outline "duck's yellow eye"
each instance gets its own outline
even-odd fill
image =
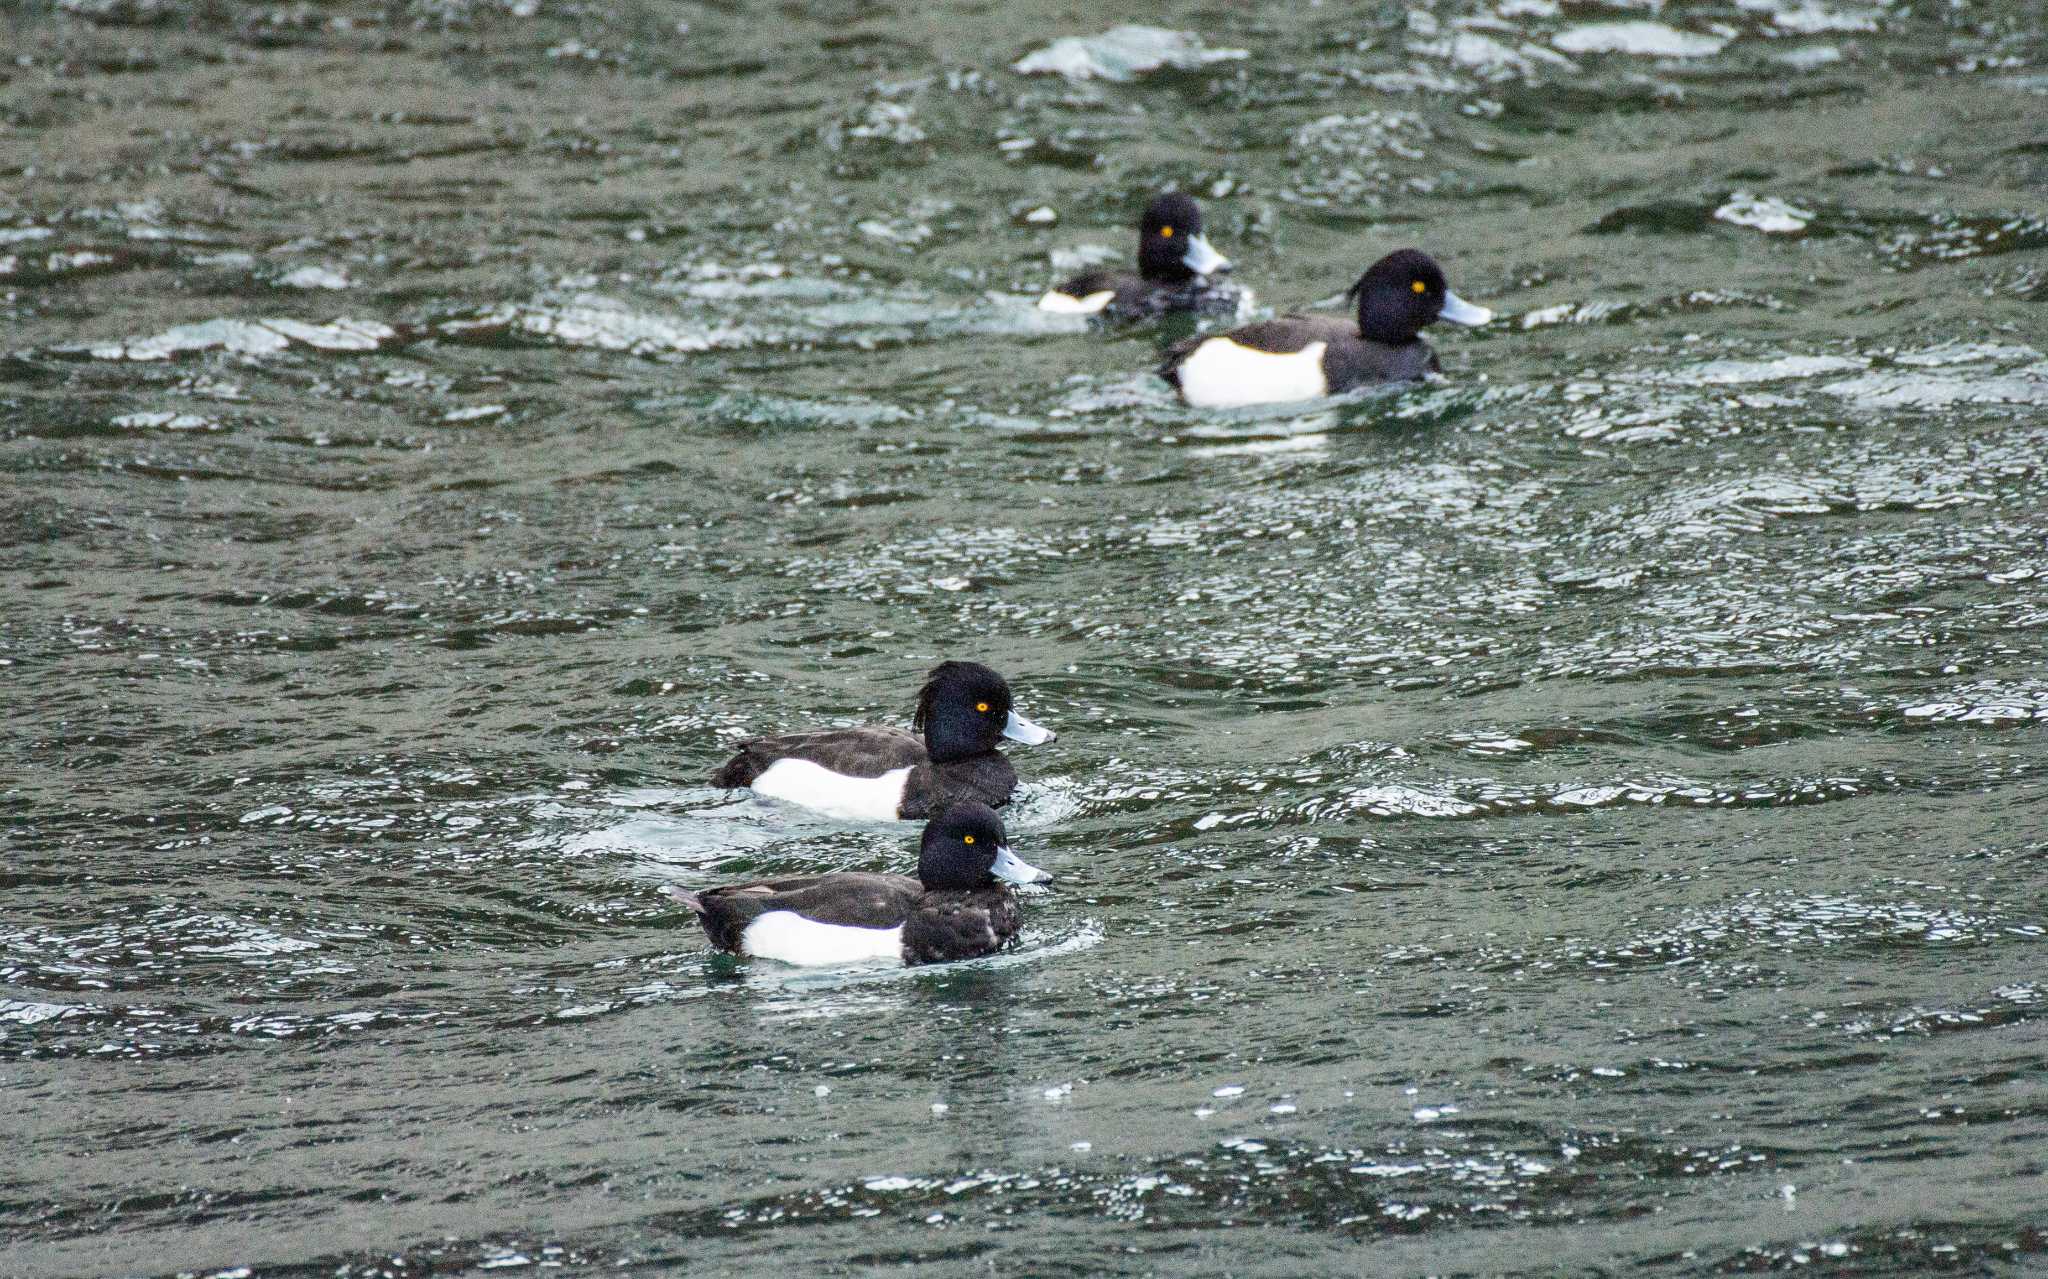
[[[968,845],[972,845],[976,842],[974,836],[970,835],[963,836],[963,842]]]
[[[987,713],[990,709],[990,704],[984,701],[977,703],[977,711],[981,713]]]
[[[1163,238],[1171,238],[1174,233],[1174,228],[1170,226],[1165,226],[1161,228],[1160,233]]]
[[[1425,282],[1421,280],[1416,280],[1411,283],[1411,288],[1414,293],[1419,295],[1427,292],[1427,286]]]

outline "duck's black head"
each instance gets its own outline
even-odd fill
[[[1416,249],[1404,249],[1390,254],[1373,264],[1346,294],[1356,301],[1360,332],[1367,339],[1389,345],[1403,345],[1415,339],[1423,328],[1441,319],[1464,325],[1481,325],[1492,319],[1492,311],[1464,301],[1448,289],[1442,269],[1430,256]]]
[[[1016,858],[1008,848],[1003,824],[993,810],[977,801],[953,805],[927,823],[921,841],[918,878],[927,890],[968,890],[987,888],[999,879],[1013,884],[1049,883],[1053,876]]]
[[[1203,233],[1201,209],[1191,197],[1177,193],[1158,196],[1145,209],[1140,225],[1139,265],[1144,279],[1171,284],[1184,284],[1198,277],[1229,271],[1232,264],[1210,245]]]
[[[990,751],[1006,736],[1029,746],[1052,740],[1055,734],[1014,713],[1011,689],[1001,675],[980,663],[947,661],[932,669],[920,693],[912,727],[923,735],[929,757],[940,763],[962,759]]]

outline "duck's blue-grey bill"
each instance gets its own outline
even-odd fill
[[[1193,235],[1188,238],[1187,245],[1182,261],[1189,270],[1201,275],[1207,275],[1229,271],[1232,264],[1201,235]]]
[[[1037,745],[1054,740],[1056,735],[1052,731],[1039,726],[1013,711],[1008,716],[1002,735],[1007,738],[1028,745]]]
[[[1490,322],[1494,314],[1490,309],[1473,304],[1446,290],[1440,315],[1441,319],[1462,325],[1477,326]]]
[[[1050,882],[1053,878],[1051,874],[1024,862],[1015,856],[1007,846],[999,846],[992,873],[998,878],[1014,884],[1041,884]]]

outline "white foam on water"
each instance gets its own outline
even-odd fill
[[[1120,83],[1165,66],[1189,70],[1220,61],[1242,60],[1249,56],[1247,49],[1209,48],[1193,33],[1128,23],[1092,37],[1063,37],[1013,63],[1012,69],[1021,74],[1056,74],[1071,80],[1101,79]]]
[[[1645,19],[1587,24],[1570,28],[1553,38],[1553,46],[1569,53],[1610,53],[1671,58],[1694,58],[1710,56],[1721,51],[1729,43],[1726,38],[1685,32],[1662,23]]]
[[[1776,197],[1760,197],[1747,192],[1738,192],[1715,210],[1713,215],[1716,220],[1751,228],[1771,234],[1787,234],[1803,230],[1815,216],[1813,212]]]

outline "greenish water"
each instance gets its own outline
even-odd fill
[[[1123,19],[1079,7],[62,2],[0,8],[0,547],[7,835],[0,861],[0,1272],[12,1275],[615,1273],[1375,1274],[2024,1274],[2043,1265],[2048,571],[2048,52],[2037,5],[1809,2],[1206,6],[1144,16],[1243,55],[1111,82],[1016,73],[1017,59]],[[993,663],[1058,742],[1013,755],[1027,783],[1008,820],[1018,853],[1058,874],[1014,954],[939,970],[806,972],[716,958],[660,887],[911,862],[914,827],[844,827],[701,784],[744,732],[907,717],[921,673],[940,656]],[[1122,259],[1143,197],[1170,184],[1203,197],[1213,239],[1268,309],[1328,303],[1382,251],[1419,243],[1501,321],[1437,338],[1448,380],[1387,395],[1238,414],[1187,411],[1147,371],[1183,326],[1095,332],[1030,306],[1091,245]]]

